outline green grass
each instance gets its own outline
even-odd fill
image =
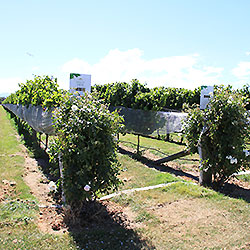
[[[161,172],[154,169],[151,169],[146,167],[141,163],[133,159],[127,155],[118,154],[118,158],[122,165],[122,171],[120,175],[120,179],[124,180],[124,184],[119,188],[122,189],[128,189],[148,186],[171,182],[181,181],[181,179],[174,176],[168,173]]]
[[[143,152],[143,151],[147,150],[151,153],[161,158],[165,157],[169,155],[177,153],[183,150],[185,150],[185,145],[180,145],[176,143],[172,142],[167,142],[162,140],[158,140],[140,136],[140,146],[143,146],[139,150]],[[132,134],[127,134],[124,136],[120,135],[120,140],[123,145],[136,149],[137,141],[137,136]],[[182,164],[189,164],[194,162],[191,160],[199,160],[199,158],[198,154],[193,154],[195,155],[189,155],[182,158],[173,161]],[[152,148],[154,149],[146,149],[142,148],[143,147]]]
[[[13,154],[19,152],[20,148],[16,138],[16,134],[15,130],[11,129],[10,128],[10,122],[6,117],[5,110],[4,112],[3,108],[0,108],[0,120],[1,124],[0,143],[0,148],[1,156],[2,156],[6,154]]]
[[[10,200],[5,203],[1,204],[0,205],[1,212],[0,221],[0,225],[3,226],[15,226],[21,224],[27,225],[34,219],[36,215],[36,211],[38,211],[38,208],[36,202],[28,200]]]
[[[1,123],[0,130],[0,184],[3,180],[14,181],[17,183],[16,188],[16,193],[20,199],[36,199],[30,194],[30,190],[24,182],[22,178],[23,171],[23,167],[25,162],[24,157],[20,155],[21,147],[17,140],[17,135],[11,124],[10,120],[6,116],[5,111],[0,107],[0,125]]]
[[[123,195],[115,197],[113,200],[121,204],[128,204],[132,205],[134,211],[135,209],[137,206],[145,208],[160,203],[173,202],[182,199],[204,198],[209,199],[222,200],[225,198],[223,195],[216,192],[210,189],[202,187],[198,185],[194,185],[190,182],[180,182],[180,181],[170,185],[166,187],[149,190],[141,192],[136,192],[132,194]]]
[[[237,176],[237,178],[242,180],[246,182],[249,182],[250,184],[250,174],[244,174],[246,175],[241,175]]]
[[[36,250],[43,249],[60,249],[64,250],[73,249],[77,249],[76,245],[73,240],[69,235],[60,236],[45,234],[41,234],[34,223],[30,223],[27,225],[21,225],[14,227],[6,227],[0,228],[0,236],[1,234],[0,243],[0,249],[12,250],[15,249],[38,249]]]
[[[235,247],[237,249],[249,249],[243,247],[249,245],[249,235],[250,217],[249,213],[250,205],[246,202],[240,199],[233,199],[206,188],[190,184],[188,182],[182,183],[178,182],[167,187],[124,195],[113,198],[113,201],[118,203],[130,210],[134,213],[134,220],[143,230],[143,234],[147,235],[156,249],[231,249]]]

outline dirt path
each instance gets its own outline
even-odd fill
[[[54,203],[52,199],[49,195],[49,190],[48,185],[49,181],[44,175],[39,168],[36,160],[29,157],[30,156],[25,155],[25,172],[23,178],[26,183],[30,188],[31,189],[31,193],[38,199],[39,205],[49,206]]]
[[[66,227],[63,221],[63,217],[62,210],[55,207],[56,204],[50,194],[49,187],[49,182],[50,182],[42,172],[40,168],[36,159],[29,157],[29,156],[24,146],[22,144],[22,154],[25,159],[25,162],[23,178],[26,183],[30,188],[30,193],[35,196],[38,201],[39,211],[39,216],[37,220],[37,224],[39,229],[44,232],[49,233],[62,233],[66,232]]]

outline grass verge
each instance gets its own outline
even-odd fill
[[[146,166],[137,161],[132,159],[127,155],[118,154],[118,158],[122,165],[122,171],[119,177],[123,180],[123,184],[120,188],[120,190],[142,187],[143,187],[165,183],[180,181],[180,178],[178,178],[168,173],[161,172],[156,170],[145,167]]]
[[[39,231],[35,223],[38,213],[37,199],[30,193],[30,189],[22,179],[25,161],[23,156],[20,152],[22,151],[12,122],[2,107],[0,107],[0,192],[1,196],[0,205],[0,249],[77,249],[72,237],[67,235],[59,236],[44,234]]]
[[[140,151],[143,153],[147,151],[161,158],[165,157],[169,155],[177,153],[184,150],[185,149],[185,145],[181,145],[177,143],[164,141],[162,140],[153,139],[141,136],[140,137]],[[127,134],[124,136],[120,135],[120,140],[122,144],[128,147],[132,148],[136,150],[137,146],[137,136],[132,134]],[[182,164],[188,164],[193,163],[194,159],[198,163],[199,158],[198,154],[192,154],[194,155],[189,155],[175,160],[173,161]],[[145,147],[147,148],[142,148]]]

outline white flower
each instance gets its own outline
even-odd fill
[[[228,99],[227,103],[230,104],[232,104],[233,99],[234,100],[232,96],[231,95]]]
[[[73,104],[72,109],[75,113],[76,110],[78,110],[78,108],[75,104],[74,106]]]
[[[237,164],[237,159],[236,158],[232,158],[230,161],[231,164],[235,164],[233,163]]]
[[[56,182],[50,181],[49,185],[48,183],[49,189],[49,191],[56,191],[57,189],[57,187],[55,183]]]
[[[84,188],[85,191],[88,192],[90,191],[91,187],[89,185],[85,185]]]
[[[230,160],[230,164],[235,164],[233,163],[237,164],[238,161],[236,160],[238,159],[231,156],[225,156],[227,157],[225,158]]]
[[[242,151],[244,152],[246,157],[250,155],[250,152],[249,151],[245,149],[245,150]]]

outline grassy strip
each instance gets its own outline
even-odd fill
[[[158,140],[140,136],[140,146],[157,149],[157,151],[152,149],[148,149],[149,152],[159,157],[160,158],[166,157],[166,155],[169,155],[177,153],[185,149],[185,145],[181,145],[173,142],[167,142],[162,140]],[[124,136],[120,135],[120,141],[121,141],[123,145],[136,149],[137,141],[137,136],[132,134],[127,134]],[[190,155],[183,157],[173,161],[182,164],[194,163],[190,160],[196,159],[194,160],[199,160],[199,158],[198,154],[193,154],[195,155]],[[143,153],[146,149],[143,148],[140,149]],[[162,153],[158,152],[161,151]]]
[[[138,162],[127,155],[118,154],[119,160],[121,162],[122,166],[122,171],[120,175],[120,177],[123,181],[124,182],[120,189],[121,190],[129,189],[134,188],[143,187],[160,184],[163,183],[167,183],[176,181],[180,181],[180,178],[178,178],[168,173],[161,172],[145,167],[142,163]]]
[[[34,197],[30,194],[30,190],[24,182],[22,178],[24,161],[24,157],[20,154],[21,150],[20,145],[17,140],[17,135],[15,131],[11,125],[10,119],[7,119],[6,114],[2,107],[0,107],[0,125],[1,123],[0,130],[0,181],[4,180],[13,181],[17,183],[15,193],[15,198],[17,197],[21,199],[29,199],[34,200]]]
[[[7,117],[6,113],[2,107],[0,107],[0,191],[4,196],[4,200],[0,204],[0,248],[3,249],[69,249],[76,249],[76,245],[73,241],[72,237],[66,235],[62,236],[56,236],[40,233],[34,222],[37,216],[38,212],[37,202],[34,196],[31,195],[29,187],[25,184],[22,178],[24,162],[24,157],[20,155],[21,149],[16,137],[16,133],[12,123]],[[9,188],[4,185],[3,180],[16,183],[10,193],[7,189],[5,195],[3,190]]]
[[[0,236],[1,234],[0,245],[1,249],[10,249],[8,250],[17,249],[60,249],[64,250],[73,249],[77,249],[76,245],[72,238],[68,235],[60,236],[45,234],[40,233],[34,223],[31,223],[27,225],[20,225],[13,227],[6,227],[0,228]]]
[[[143,229],[143,234],[149,238],[156,249],[239,249],[248,249],[249,245],[249,227],[250,225],[249,204],[242,200],[232,199],[224,196],[212,190],[194,185],[188,185],[185,183],[178,182],[167,187],[151,190],[118,196],[112,199],[115,202],[132,211],[135,223]]]

